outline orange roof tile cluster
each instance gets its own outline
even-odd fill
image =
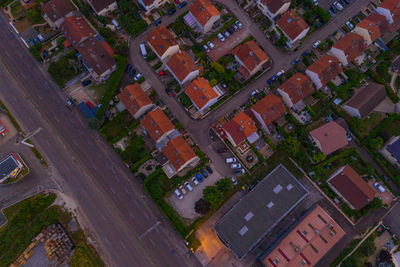
[[[296,11],[292,9],[288,11],[277,21],[277,24],[282,31],[292,40],[293,40],[299,36],[303,31],[309,28],[308,24],[306,23]]]
[[[290,78],[285,82],[279,86],[279,90],[280,89],[288,94],[293,104],[295,104],[306,97],[310,95],[314,92],[314,88],[312,83],[309,77],[305,75],[300,73],[296,73]]]
[[[245,140],[254,133],[257,132],[257,128],[253,119],[248,115],[244,112],[240,112],[239,114],[235,116],[235,117],[225,124],[223,125],[223,129],[230,134],[230,135],[237,145],[244,141]]]
[[[270,125],[271,123],[285,114],[286,110],[286,108],[283,103],[280,97],[277,96],[273,94],[270,94],[265,97],[256,103],[251,109],[260,115],[266,125]]]
[[[314,130],[310,131],[310,135],[319,141],[323,154],[327,155],[347,145],[348,143],[346,132],[344,128],[334,121],[325,124]]]
[[[266,54],[254,40],[251,40],[235,48],[231,53],[235,56],[237,56],[244,65],[249,71],[253,71],[256,68],[261,64],[268,60],[269,58]]]
[[[326,54],[325,55],[308,67],[307,69],[317,74],[323,86],[333,79],[340,73],[342,72],[342,68],[338,59],[330,55]]]
[[[148,96],[143,90],[139,84],[135,83],[124,87],[120,94],[117,96],[124,105],[132,116],[134,116],[141,108],[146,106],[152,104],[152,102]]]
[[[175,170],[179,170],[185,163],[196,157],[195,153],[186,141],[179,135],[180,136],[176,137],[168,142],[162,149],[162,151],[165,156],[173,166]]]
[[[373,41],[374,41],[388,31],[390,27],[387,21],[385,16],[376,13],[372,13],[365,18],[359,23],[355,26],[368,30],[368,32],[373,43]]]
[[[268,7],[268,9],[271,13],[275,13],[286,3],[290,1],[291,0],[261,0],[261,3],[266,6]]]
[[[337,49],[342,50],[347,57],[347,61],[350,62],[352,61],[363,53],[367,48],[367,46],[363,37],[355,33],[351,32],[334,44],[333,47]]]
[[[189,9],[189,10],[195,19],[203,26],[205,26],[205,25],[211,17],[221,15],[221,14],[211,2],[210,0],[195,0]]]
[[[75,10],[75,8],[71,3],[69,0],[51,0],[47,2],[42,6],[42,9],[49,19],[54,22],[65,16],[69,13]]]
[[[385,0],[378,6],[385,9],[386,9],[390,11],[392,15],[393,22],[392,26],[394,26],[394,30],[398,30],[400,26],[400,1],[398,0]]]
[[[173,46],[178,45],[176,38],[176,36],[164,26],[160,26],[156,27],[151,31],[147,37],[147,40],[150,44],[156,51],[159,56],[161,56],[166,52],[169,47]]]
[[[141,121],[142,126],[144,127],[146,131],[155,142],[158,142],[161,137],[166,133],[171,132],[174,128],[174,126],[168,118],[161,109],[157,108],[147,114]]]
[[[195,64],[194,62],[188,54],[184,51],[176,53],[168,60],[167,65],[169,68],[175,75],[179,80],[181,82],[192,72],[198,70],[198,68]]]
[[[328,183],[336,189],[356,210],[360,210],[374,199],[376,193],[360,176],[357,172],[348,165],[346,165],[341,172],[338,173],[334,176],[329,179]]]
[[[82,15],[75,15],[70,17],[66,17],[63,22],[60,26],[60,31],[63,33],[67,40],[75,46],[81,42],[81,40],[87,37],[92,37],[96,36],[96,32],[94,30]]]
[[[308,214],[289,232],[280,241],[273,250],[261,258],[265,266],[281,267],[300,266],[315,266],[344,236],[346,234],[337,222],[323,209],[318,205]]]
[[[186,89],[185,92],[196,106],[197,108],[202,109],[209,101],[218,97],[218,95],[205,78],[201,77],[192,81]]]

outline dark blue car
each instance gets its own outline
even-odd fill
[[[184,7],[187,3],[188,2],[184,1],[180,3],[180,5],[179,3],[177,7],[180,9]]]
[[[300,60],[301,59],[297,58],[293,60],[291,64],[294,65],[296,65]]]
[[[272,84],[273,81],[272,78],[268,80],[267,79],[267,84]]]
[[[129,76],[132,77],[135,75],[136,71],[136,70],[132,68],[130,71]]]
[[[207,172],[203,169],[200,170],[201,176],[202,174],[204,178],[207,178],[208,176]]]
[[[155,26],[159,25],[160,23],[161,25],[161,18],[157,19],[154,23]]]
[[[308,50],[305,50],[302,55],[303,57],[308,55],[309,54]]]
[[[199,174],[201,173],[197,173],[196,176],[196,177],[199,182],[203,182],[203,179],[201,175]]]

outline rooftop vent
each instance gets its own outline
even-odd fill
[[[251,211],[243,218],[247,221],[249,221],[254,215]]]
[[[245,226],[243,226],[239,231],[239,233],[242,237],[248,230],[249,229]]]
[[[280,184],[276,186],[273,190],[274,193],[277,194],[282,190],[282,186]]]

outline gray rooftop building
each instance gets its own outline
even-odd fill
[[[2,182],[9,178],[15,170],[22,167],[21,163],[18,160],[13,153],[11,153],[4,158],[5,159],[0,160],[0,182]]]
[[[281,164],[268,174],[257,186],[241,199],[222,217],[217,222],[214,227],[215,231],[221,240],[235,255],[238,259],[242,259],[284,218],[301,202],[306,198],[308,192],[300,182]]]

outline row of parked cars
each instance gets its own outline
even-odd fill
[[[217,38],[222,42],[223,42],[231,36],[234,32],[238,31],[243,27],[242,23],[238,20],[236,22],[232,24],[232,26],[228,28],[217,34]],[[210,41],[207,42],[207,43],[203,45],[203,48],[207,53],[211,51],[210,50],[214,48],[214,44]]]
[[[135,70],[131,64],[127,64],[126,69],[125,67],[125,72],[128,73],[129,73],[129,77],[133,78],[134,82],[135,81],[139,80],[142,76],[142,74],[141,74]]]
[[[204,181],[204,179],[208,178],[209,174],[210,174],[214,173],[211,167],[207,165],[205,169],[201,169],[198,173],[187,181],[186,181],[175,190],[174,191],[175,196],[179,199],[181,200],[187,193],[193,191],[196,186],[197,186]]]
[[[347,5],[349,5],[351,0],[338,0],[340,1],[335,1],[331,6],[328,11],[328,12],[331,16],[331,18],[335,14],[339,12],[344,9]]]
[[[228,164],[230,164],[230,168],[234,170],[232,171],[236,174],[244,174],[245,172],[245,171],[242,167],[241,163],[237,162],[237,159],[234,157],[230,158],[226,158],[225,161]]]

